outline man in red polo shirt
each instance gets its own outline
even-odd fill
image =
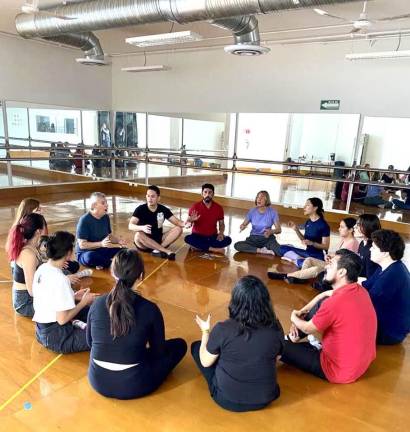
[[[201,251],[223,253],[226,247],[230,245],[232,241],[230,237],[224,235],[225,228],[224,219],[224,212],[222,206],[213,201],[214,193],[214,186],[211,184],[204,184],[202,187],[202,201],[195,203],[189,210],[189,216],[188,220],[193,224],[192,234],[186,236],[185,241],[193,248]]]
[[[356,282],[361,270],[361,260],[359,256],[348,250],[342,249],[337,251],[335,256],[327,266],[325,279],[332,285],[333,289],[320,294],[299,311],[294,310],[291,315],[292,328],[291,333],[295,334],[295,328],[306,334],[316,334],[322,339],[322,350],[318,349],[307,342],[296,343],[289,340],[285,341],[282,361],[334,383],[350,383],[355,381],[364,374],[376,356],[376,341],[377,321],[376,314],[367,291]],[[310,320],[311,312],[316,306],[317,310]],[[306,320],[306,315],[310,313],[310,316]],[[321,301],[320,307],[316,305]]]

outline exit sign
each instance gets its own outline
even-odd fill
[[[320,109],[321,110],[339,110],[340,108],[340,100],[321,100]]]

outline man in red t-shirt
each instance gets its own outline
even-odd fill
[[[188,221],[193,223],[192,234],[186,236],[185,240],[192,248],[203,251],[207,251],[219,253],[224,253],[225,248],[231,244],[232,240],[230,237],[224,235],[225,228],[224,219],[224,212],[222,206],[213,201],[214,193],[214,186],[211,184],[204,184],[202,187],[202,201],[195,203],[189,210],[189,216]]]
[[[294,310],[291,315],[292,325],[290,335],[294,336],[298,329],[305,334],[317,334],[322,340],[322,350],[318,349],[307,342],[296,343],[289,340],[285,341],[284,351],[281,360],[285,363],[292,365],[334,383],[350,383],[355,381],[364,374],[376,356],[376,341],[377,321],[376,314],[367,291],[356,282],[361,270],[361,260],[359,256],[348,250],[342,249],[337,251],[335,256],[327,266],[325,280],[332,284],[333,289],[320,294],[299,311]],[[318,310],[312,315],[314,309]]]

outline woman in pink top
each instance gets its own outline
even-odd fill
[[[282,279],[289,283],[304,283],[306,279],[316,278],[320,273],[324,271],[326,266],[330,259],[335,254],[330,254],[326,256],[325,261],[310,257],[305,259],[301,269],[287,274],[277,272],[275,266],[269,270],[268,274],[274,274],[274,277],[268,276],[272,279]],[[340,220],[339,229],[340,241],[338,246],[335,251],[342,249],[346,249],[356,253],[358,252],[359,244],[358,240],[354,236],[354,227],[356,223],[356,218],[348,217]]]

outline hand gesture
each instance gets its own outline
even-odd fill
[[[191,222],[195,222],[196,221],[200,218],[200,214],[197,211],[193,210],[189,216],[188,220]]]
[[[105,248],[107,248],[111,247],[112,244],[111,241],[109,234],[108,236],[104,238],[101,242],[101,246]]]
[[[294,325],[296,320],[301,318],[301,311],[297,310],[293,310],[291,314],[291,318],[290,318],[292,323],[293,323]]]
[[[142,227],[142,231],[147,234],[151,234],[151,227],[152,229],[151,225],[150,225],[146,224],[148,225],[143,225]]]
[[[121,238],[119,238],[119,242],[118,242],[121,247],[126,247],[127,245],[127,241]]]
[[[293,342],[297,342],[300,338],[298,330],[296,326],[292,323],[289,332],[289,339]]]
[[[70,281],[70,282],[72,285],[80,282],[80,277],[78,277],[78,276],[74,274],[69,274],[71,275],[67,275],[67,276]]]
[[[210,330],[210,321],[211,315],[209,314],[206,320],[207,321],[202,320],[197,314],[195,320],[202,332],[209,332]]]
[[[294,223],[296,222],[290,221],[289,220],[288,225],[291,229],[295,230],[297,229],[297,225]]]
[[[223,241],[225,236],[224,235],[223,233],[219,233],[217,236],[217,240],[219,241]]]
[[[265,229],[263,234],[265,238],[269,238],[272,234],[272,229],[268,228]]]
[[[246,227],[246,225],[242,224],[241,224],[239,228],[239,232],[242,232]]]
[[[81,289],[75,292],[75,301],[80,302],[82,298],[86,290],[87,289]]]
[[[325,261],[326,263],[330,263],[332,258],[332,256],[328,254],[326,254],[325,257]]]

